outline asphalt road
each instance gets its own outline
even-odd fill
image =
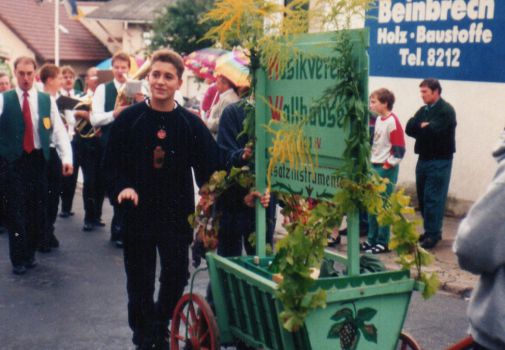
[[[126,299],[126,284],[121,251],[109,242],[109,226],[88,233],[82,231],[82,201],[79,195],[75,201],[75,216],[67,219],[58,219],[56,235],[60,239],[61,247],[47,254],[38,253],[38,266],[23,276],[13,276],[8,256],[8,240],[6,235],[0,235],[0,350],[101,350],[119,350],[132,349],[130,331],[127,324]],[[424,349],[434,350],[443,349],[452,341],[464,336],[467,325],[465,314],[467,301],[446,295],[438,295],[429,301],[424,301],[418,295],[414,295],[404,329],[411,333],[420,342]],[[205,290],[207,282],[207,274],[201,273],[195,288],[201,292]],[[110,223],[111,209],[106,204],[104,216],[105,222]]]

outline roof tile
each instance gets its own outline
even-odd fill
[[[46,61],[54,60],[54,3],[49,1],[21,0],[0,0],[0,20],[8,27],[36,54],[37,58]],[[64,5],[60,3],[60,25],[67,29],[69,34],[60,31],[60,60],[71,61],[102,60],[111,56],[106,47],[81,23],[77,20],[72,19],[70,15],[66,10]]]

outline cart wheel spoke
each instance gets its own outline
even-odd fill
[[[175,308],[171,329],[171,350],[185,350],[189,349],[208,350],[220,350],[219,337],[219,331],[217,327],[217,323],[213,313],[210,307],[204,298],[196,294],[185,294],[178,302]]]
[[[195,310],[193,302],[191,302],[188,307],[189,309],[190,317],[193,322],[193,324],[197,324],[198,322],[198,317]]]
[[[201,344],[205,343],[204,342],[209,336],[210,335],[208,330],[207,330],[201,335],[200,335],[199,339],[199,343]],[[203,347],[202,350],[204,349]]]
[[[180,316],[180,319],[184,325],[187,325],[188,323],[188,321],[186,317],[184,312],[181,312],[179,316]]]
[[[174,337],[176,339],[180,341],[184,341],[186,340],[185,336],[179,334],[175,334]]]

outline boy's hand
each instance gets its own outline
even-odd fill
[[[132,188],[124,188],[120,193],[117,198],[119,204],[120,204],[124,201],[132,201],[135,207],[136,206],[138,205],[138,195],[136,191]]]
[[[260,201],[264,208],[266,208],[269,206],[270,198],[270,194],[269,190],[266,190],[264,194],[262,196],[261,193],[257,191],[253,191],[247,194],[244,198],[244,202],[247,206],[252,207],[254,207],[256,198],[260,198]]]
[[[242,155],[242,160],[246,161],[250,159],[252,157],[253,153],[252,145],[248,144],[247,144],[243,150]]]

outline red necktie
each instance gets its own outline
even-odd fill
[[[22,107],[23,117],[25,125],[23,143],[23,148],[26,153],[31,153],[35,147],[34,146],[33,131],[33,127],[30,108],[28,98],[28,92],[24,91],[23,94],[23,105]]]

